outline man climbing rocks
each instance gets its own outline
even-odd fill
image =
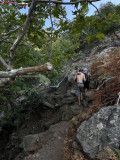
[[[78,89],[76,93],[78,97],[79,107],[81,104],[81,100],[83,99],[83,95],[82,94],[84,86],[84,82],[86,81],[85,76],[82,72],[82,69],[79,69],[79,72],[76,73],[74,80],[75,82],[76,80]]]
[[[89,88],[89,86],[91,74],[89,73],[87,68],[84,68],[83,72],[85,76],[86,82],[85,80],[84,85],[85,93]]]

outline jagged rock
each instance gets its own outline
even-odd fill
[[[91,158],[95,158],[102,159],[105,157],[102,157],[104,151],[104,147],[108,146],[112,149],[119,148],[120,144],[120,106],[114,106],[111,106],[103,108],[98,112],[93,115],[89,120],[83,122],[80,126],[77,131],[77,137],[83,149],[83,151],[90,155]]]

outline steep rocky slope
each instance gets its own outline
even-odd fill
[[[117,108],[114,106],[108,107],[106,110],[105,108],[99,111],[100,107],[94,104],[93,102],[96,92],[97,85],[95,80],[91,80],[91,89],[84,95],[84,99],[81,108],[77,104],[77,98],[71,91],[76,89],[76,85],[72,85],[75,72],[75,67],[83,68],[88,67],[89,68],[92,62],[95,61],[96,55],[97,53],[98,57],[105,57],[108,52],[117,48],[119,42],[115,39],[113,44],[112,40],[109,37],[105,42],[97,43],[97,47],[95,43],[91,44],[82,49],[86,54],[85,56],[70,61],[66,66],[67,74],[61,83],[57,86],[52,86],[40,91],[43,96],[43,100],[36,103],[38,104],[34,106],[33,105],[31,115],[27,116],[25,120],[22,124],[18,124],[17,129],[18,130],[14,129],[14,131],[8,138],[8,142],[1,150],[0,156],[1,160],[49,160],[60,160],[62,159],[67,160],[71,159],[74,160],[91,159],[91,158],[95,159],[96,157],[99,158],[98,152],[102,150],[103,152],[103,148],[113,141],[114,137],[118,140],[112,145],[117,144],[117,149],[120,146],[119,137],[120,130],[118,117],[120,116],[119,111],[119,107]],[[112,126],[115,130],[115,125],[118,132],[113,132],[109,134],[108,130],[110,131]],[[106,112],[109,115],[104,115],[102,120],[101,115]],[[95,141],[94,136],[99,137],[99,139]],[[108,141],[110,137],[113,137],[112,141]],[[115,108],[114,114],[110,114]],[[115,118],[117,114],[118,118],[116,120]],[[96,147],[100,149],[93,150]],[[103,135],[107,133],[106,137]],[[72,71],[69,70],[70,66]],[[97,121],[99,123],[93,123]],[[117,133],[116,137],[114,135]],[[92,133],[90,132],[92,129]],[[103,139],[102,134],[104,137]],[[108,110],[108,112],[105,111]],[[84,129],[84,135],[83,131]]]

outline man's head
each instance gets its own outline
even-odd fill
[[[83,70],[84,69],[79,69],[79,72],[82,72]]]

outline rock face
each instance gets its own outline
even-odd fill
[[[112,150],[120,147],[120,106],[114,106],[111,106],[103,108],[98,112],[93,115],[89,120],[83,122],[80,126],[77,131],[77,137],[79,141],[83,148],[84,152],[86,152],[92,158],[96,158],[101,159],[105,157],[103,157],[104,147],[109,146]]]

